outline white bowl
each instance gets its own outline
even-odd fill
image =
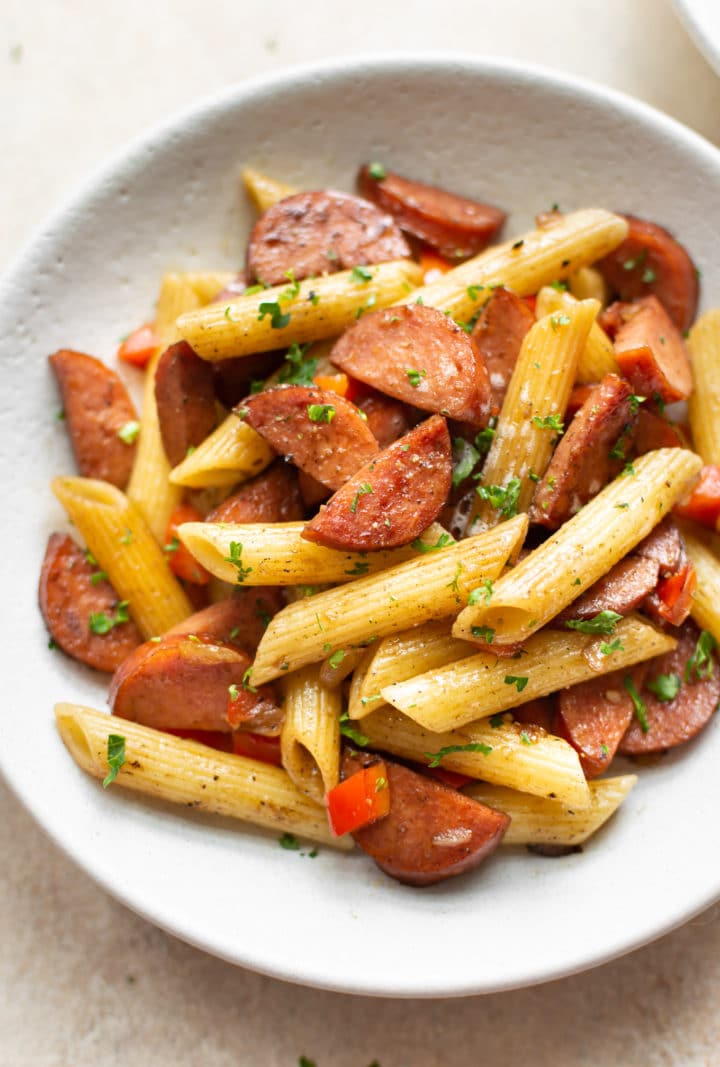
[[[335,855],[325,848],[316,859],[280,849],[276,836],[146,802],[118,789],[103,790],[75,766],[54,731],[52,708],[58,698],[104,706],[106,687],[101,678],[51,650],[36,604],[37,577],[47,534],[63,520],[47,486],[52,475],[73,468],[45,355],[64,345],[111,358],[120,335],[149,316],[163,270],[238,266],[251,216],[238,189],[238,168],[246,162],[302,186],[351,188],[356,167],[367,158],[380,159],[403,173],[499,203],[510,211],[507,234],[530,226],[534,213],[558,202],[564,210],[598,204],[645,215],[679,233],[702,268],[706,303],[719,301],[720,153],[694,134],[653,110],[618,94],[546,71],[467,57],[435,55],[337,61],[237,86],[173,119],[118,155],[51,219],[10,271],[0,293],[0,360],[4,381],[0,433],[7,508],[1,541],[6,570],[2,639],[5,667],[0,753],[7,780],[51,836],[107,890],[165,930],[226,959],[281,978],[342,991],[384,995],[441,996],[495,991],[554,978],[598,964],[655,938],[711,903],[720,893],[720,863],[714,843],[719,791],[720,723],[716,717],[699,739],[641,772],[639,785],[620,813],[581,854],[554,861],[516,850],[502,851],[475,874],[425,890],[408,889],[381,875],[365,855]]]
[[[716,0],[672,0],[679,16],[698,47],[718,74],[720,74],[720,7]]]

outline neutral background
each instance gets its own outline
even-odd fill
[[[525,991],[464,1000],[427,1002],[368,1000],[301,989],[231,967],[175,941],[115,903],[59,853],[0,783],[0,1067],[92,1067],[118,1064],[295,1067],[302,1052],[323,1067],[366,1067],[375,1057],[383,1067],[519,1064],[549,1065],[720,1065],[720,905],[647,949],[590,973]],[[0,268],[4,268],[43,217],[98,163],[127,139],[199,97],[243,78],[316,58],[380,50],[450,48],[529,60],[604,82],[651,102],[720,144],[720,82],[696,51],[666,0],[477,0],[388,4],[386,0],[297,2],[202,4],[188,0],[123,0],[0,0]],[[471,115],[457,142],[473,134]],[[628,899],[628,909],[643,908],[642,900]],[[363,951],[359,944],[338,951]]]

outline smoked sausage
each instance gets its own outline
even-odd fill
[[[199,358],[186,341],[180,341],[167,348],[159,360],[155,374],[155,395],[160,431],[165,452],[171,465],[176,466],[186,458],[189,449],[197,446],[214,430],[216,422],[216,411],[214,387],[214,371],[211,364]]]
[[[636,687],[640,685],[646,669],[642,666],[633,670],[617,671],[581,683],[560,691],[557,700],[557,714],[554,732],[568,741],[578,752],[583,770],[587,778],[593,778],[608,768],[632,719],[633,713],[633,701],[624,683],[625,676],[631,677]]]
[[[508,289],[502,287],[495,289],[472,330],[471,337],[485,361],[489,375],[492,394],[492,405],[493,413],[499,412],[525,336],[535,322],[535,318],[527,303]]]
[[[657,298],[650,296],[633,303],[622,305],[620,313],[622,324],[616,333],[614,345],[617,362],[622,373],[630,382],[636,394],[657,399],[664,403],[671,403],[688,397],[692,391],[693,382],[690,362],[682,336]]]
[[[244,587],[235,589],[232,596],[196,612],[167,631],[164,637],[181,635],[200,634],[217,641],[243,650],[253,656],[272,617],[286,605],[278,587]]]
[[[303,518],[303,508],[298,485],[298,477],[295,469],[281,461],[276,461],[270,468],[246,482],[233,494],[223,501],[207,515],[205,521],[221,523],[265,523],[297,521]]]

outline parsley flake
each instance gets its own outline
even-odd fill
[[[462,437],[454,438],[452,443],[453,453],[452,485],[454,489],[471,474],[480,457],[480,452]]]
[[[355,514],[357,510],[359,500],[362,495],[373,494],[373,487],[368,483],[362,483],[354,495],[350,505],[350,509],[351,513]]]
[[[633,705],[635,713],[643,733],[648,733],[650,728],[647,717],[647,709],[645,704],[636,690],[633,680],[630,676],[625,676],[623,680],[624,687],[630,695]]]
[[[387,173],[384,166],[381,162],[375,161],[368,164],[368,173],[374,180],[380,181],[384,179]]]
[[[301,848],[300,843],[295,835],[289,832],[284,832],[278,840],[278,842],[283,849],[297,851]]]
[[[698,638],[695,650],[685,666],[685,681],[690,683],[694,672],[697,680],[712,677],[713,673],[713,663],[712,654],[718,643],[709,631],[702,630]]]
[[[562,419],[559,414],[544,416],[533,416],[532,422],[536,427],[546,429],[551,429],[561,435],[564,431],[564,424]]]
[[[680,677],[676,674],[672,673],[667,675],[659,674],[655,678],[645,682],[645,688],[652,693],[662,702],[670,702],[675,699],[679,692],[682,684]]]
[[[352,725],[347,710],[340,717],[339,722],[341,735],[346,737],[359,747],[365,747],[369,742],[369,738]]]
[[[473,626],[471,629],[471,633],[473,637],[483,640],[488,644],[492,644],[495,636],[495,631],[492,627]]]
[[[320,423],[331,423],[335,416],[336,410],[334,406],[329,404],[311,404],[307,406],[307,411],[310,421]]]
[[[452,542],[451,536],[447,533],[442,533],[435,544],[429,544],[423,541],[419,538],[415,539],[411,544],[412,549],[424,554],[441,549]]]
[[[104,635],[108,633],[116,626],[129,621],[129,615],[128,611],[129,601],[125,600],[118,603],[114,616],[110,616],[103,612],[98,612],[90,613],[88,625],[91,632],[97,635]]]
[[[293,342],[286,353],[285,362],[278,375],[278,384],[312,385],[318,366],[318,360],[314,358],[304,359],[305,353],[309,346]]]
[[[107,788],[116,778],[120,770],[126,761],[125,746],[125,736],[114,734],[109,734],[107,740],[107,761],[109,770],[102,783],[103,788]]]
[[[417,369],[407,368],[406,372],[410,385],[414,388],[419,387],[422,379],[426,377],[427,371],[423,369]]]
[[[118,431],[117,435],[125,444],[130,445],[136,441],[140,430],[140,422],[136,420],[126,422]]]
[[[518,692],[522,692],[526,686],[529,680],[528,676],[520,676],[506,675],[503,682],[508,685],[515,685]]]
[[[574,630],[586,634],[599,634],[608,635],[613,633],[618,622],[622,619],[622,615],[610,610],[606,610],[600,612],[591,619],[583,620],[570,620],[565,623],[566,628]]]
[[[227,562],[237,568],[236,583],[242,584],[254,568],[244,566],[241,559],[243,546],[241,542],[230,541],[229,548],[230,555],[224,558],[224,562]]]
[[[610,655],[617,651],[624,651],[624,647],[620,638],[616,638],[613,642],[609,643],[604,642],[600,644],[600,653],[605,656]]]
[[[450,754],[460,752],[478,752],[486,756],[490,755],[493,751],[492,746],[480,742],[461,745],[452,745],[446,746],[434,753],[428,751],[424,754],[429,761],[428,766],[432,768],[439,766],[443,757]]]
[[[328,660],[329,666],[335,671],[342,663],[345,657],[345,652],[341,649],[339,649],[330,656]]]
[[[352,280],[359,284],[365,284],[372,280],[373,275],[370,269],[367,266],[359,265],[352,268],[351,274]]]
[[[290,313],[283,313],[278,301],[264,301],[259,304],[258,313],[258,321],[262,321],[266,316],[270,316],[271,322],[272,329],[282,329],[288,326],[291,318]]]
[[[517,514],[519,497],[522,484],[520,478],[512,478],[505,487],[496,485],[484,486],[477,486],[476,491],[480,498],[487,502],[493,507],[499,510],[500,514],[507,518],[511,518]]]
[[[550,324],[553,332],[557,332],[560,327],[571,323],[571,317],[564,313],[561,313],[550,316]]]

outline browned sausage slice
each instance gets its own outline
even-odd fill
[[[499,412],[525,336],[535,321],[535,317],[525,301],[509,290],[501,287],[495,290],[483,310],[472,331],[471,336],[485,361],[489,374],[492,393],[493,413]]]
[[[368,426],[382,448],[386,448],[391,443],[407,433],[411,426],[407,406],[378,392],[374,392],[357,400],[357,405],[366,417]]]
[[[421,534],[435,519],[444,505],[450,488],[452,471],[451,444],[445,419],[435,415],[391,445],[353,475],[305,527],[301,536],[330,548],[351,551],[370,551],[408,544]]]
[[[654,589],[658,581],[659,563],[652,559],[630,555],[621,560],[605,575],[595,583],[580,597],[556,617],[554,623],[562,623],[571,619],[589,619],[604,611],[611,611],[624,616],[637,608]]]
[[[548,733],[555,733],[556,715],[555,696],[537,698],[520,705],[512,710],[512,715],[515,722],[524,725],[528,725],[541,728]]]
[[[686,331],[692,323],[697,309],[699,293],[698,273],[686,249],[664,229],[656,224],[628,215],[629,234],[619,247],[596,264],[609,286],[622,301],[629,301],[653,294],[661,301],[679,330]]]
[[[141,642],[142,638],[134,622],[129,621],[113,625],[106,633],[95,633],[90,628],[90,618],[114,620],[117,614],[119,598],[98,567],[89,562],[86,555],[68,534],[53,533],[49,539],[42,566],[39,590],[40,609],[52,639],[69,655],[95,669],[111,672],[116,670]]]
[[[79,352],[63,349],[50,356],[49,361],[60,388],[65,415],[78,470],[82,476],[107,481],[121,489],[125,488],[129,479],[136,451],[135,443],[137,414],[124,386],[117,374],[99,360]],[[127,441],[118,435],[128,427]]]
[[[235,412],[264,437],[274,450],[288,459],[296,466],[332,489],[337,489],[347,481],[358,468],[378,454],[379,446],[357,407],[336,393],[303,386],[288,386],[271,389],[247,398]]]
[[[558,714],[554,731],[571,743],[578,753],[586,778],[593,778],[608,768],[632,719],[633,713],[633,701],[624,684],[625,676],[631,677],[637,690],[640,687],[645,671],[644,665],[633,670],[613,672],[587,681],[563,690],[558,694]]]
[[[635,417],[631,400],[632,388],[615,374],[608,374],[576,414],[558,445],[544,476],[538,486],[529,512],[531,521],[552,529],[557,528],[597,494],[619,471],[629,450]]]
[[[676,573],[680,567],[685,551],[684,543],[681,532],[672,517],[666,516],[633,550],[635,555],[654,561],[658,564],[660,577],[666,578]]]
[[[238,708],[244,726],[256,732],[278,734],[282,719],[272,687],[263,685],[254,693],[243,687],[243,679],[252,661],[244,651],[201,634],[166,636],[158,643],[148,642],[138,648],[122,665],[113,678],[108,699],[115,715],[155,728],[216,730],[226,732],[239,725],[240,719],[228,721],[228,701],[231,685],[237,686]]]
[[[660,448],[679,447],[689,447],[679,427],[658,414],[642,407],[638,413],[634,438],[634,451],[638,456]]]
[[[440,188],[409,180],[395,173],[377,170],[377,165],[361,167],[358,178],[358,186],[362,195],[393,215],[403,230],[426,242],[448,259],[465,259],[481,251],[496,237],[506,217],[504,212],[493,206],[453,194]]]
[[[166,455],[172,466],[176,466],[185,459],[189,448],[198,446],[216,427],[216,410],[214,388],[214,371],[212,365],[199,358],[187,342],[181,341],[168,347],[159,360],[155,374],[155,394],[160,430]]]
[[[426,886],[470,870],[493,852],[500,842],[510,822],[509,817],[466,796],[452,788],[383,757],[387,769],[391,811],[383,819],[352,834],[358,845],[371,856],[383,871],[406,885]],[[345,752],[342,763],[343,777],[347,777],[378,759],[370,754]]]
[[[207,515],[205,521],[224,523],[263,523],[296,521],[303,518],[303,510],[298,483],[297,470],[281,461],[277,461],[263,473],[248,481]]]
[[[326,190],[299,193],[281,200],[266,211],[257,221],[251,233],[247,253],[247,270],[252,279],[267,285],[280,285],[290,277],[296,280],[350,268],[356,265],[370,265],[410,256],[410,250],[400,230],[391,216],[382,212],[373,204],[352,195]]]
[[[272,617],[286,605],[279,589],[275,587],[242,587],[235,590],[232,596],[196,612],[166,632],[165,637],[179,635],[200,634],[225,644],[240,648],[253,656]]]
[[[641,694],[649,729],[645,733],[638,718],[633,719],[617,750],[624,755],[635,755],[658,752],[683,743],[695,736],[707,723],[717,708],[720,697],[720,671],[717,656],[711,651],[709,664],[701,668],[701,678],[692,669],[691,659],[695,653],[700,632],[692,620],[687,620],[679,630],[672,632],[679,639],[677,648],[650,661]],[[677,677],[681,683],[678,694],[671,701],[663,701],[647,686],[653,686],[660,675]]]
[[[315,478],[303,471],[298,471],[298,478],[299,489],[304,506],[309,511],[315,511],[320,503],[328,499],[330,495],[330,490]]]
[[[276,350],[239,357],[233,357],[210,364],[214,372],[214,388],[217,399],[227,408],[232,408],[253,390],[253,383],[263,381],[283,364],[287,350]]]
[[[347,374],[415,407],[474,424],[484,423],[489,412],[490,382],[486,366],[473,341],[456,323],[436,309],[418,304],[385,309],[365,315],[342,335],[332,349],[330,360]]]
[[[687,398],[692,391],[693,385],[691,366],[682,336],[657,298],[651,295],[635,303],[623,305],[621,314],[623,322],[615,337],[615,352],[618,364],[622,372],[632,385],[636,393],[645,397],[659,398],[668,403]]]

